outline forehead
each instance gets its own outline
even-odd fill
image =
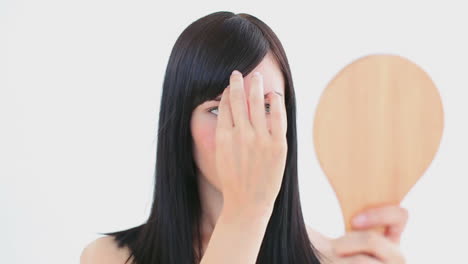
[[[263,74],[265,94],[271,91],[277,91],[284,95],[284,80],[279,66],[270,51],[257,67],[249,73],[246,77],[246,82],[250,85],[250,77],[257,71]]]
[[[250,91],[251,85],[251,77],[257,70],[261,73],[263,77],[264,90],[264,94],[274,91],[278,92],[284,96],[285,88],[284,79],[281,72],[280,68],[278,64],[275,60],[272,54],[269,52],[264,58],[259,65],[252,70],[248,75],[244,76],[244,90],[246,95],[248,95]],[[221,95],[217,95],[219,96],[215,99],[219,99]]]

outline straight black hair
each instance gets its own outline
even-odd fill
[[[237,14],[221,11],[204,16],[189,25],[177,39],[170,55],[165,74],[160,107],[155,174],[155,184],[152,207],[147,221],[141,225],[122,231],[100,234],[113,236],[119,247],[127,246],[132,251],[125,264],[132,258],[132,264],[191,264],[200,262],[201,250],[200,246],[195,251],[194,242],[201,245],[200,224],[201,207],[198,190],[197,171],[193,156],[192,147],[193,140],[190,128],[191,113],[198,105],[219,95],[229,83],[229,76],[234,69],[239,70],[244,76],[250,73],[262,60],[268,52],[272,53],[281,70],[285,83],[285,102],[287,113],[287,137],[288,149],[282,185],[274,204],[274,208],[265,233],[256,263],[261,264],[317,264],[323,256],[312,244],[308,236],[301,208],[298,184],[296,118],[296,101],[290,67],[281,43],[270,27],[254,16],[244,13]]]

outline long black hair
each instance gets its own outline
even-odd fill
[[[272,53],[281,70],[285,83],[285,102],[287,113],[287,140],[288,148],[285,169],[281,188],[275,201],[274,206],[256,262],[260,264],[312,264],[319,263],[322,255],[312,244],[308,236],[301,208],[298,184],[296,118],[296,102],[290,67],[281,43],[270,27],[254,16],[244,13],[237,14],[222,11],[204,16],[189,25],[176,40],[169,59],[165,74],[160,107],[153,202],[149,217],[142,225],[121,231],[101,234],[113,236],[119,247],[127,246],[132,251],[126,263],[133,257],[132,264],[191,264],[200,262],[201,248],[195,250],[194,243],[201,245],[200,228],[199,222],[201,209],[198,189],[196,164],[193,157],[190,121],[192,112],[198,105],[219,95],[229,83],[229,75],[235,68],[245,76],[261,62],[268,52]]]

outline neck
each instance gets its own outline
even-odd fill
[[[209,240],[213,231],[222,209],[223,205],[223,199],[222,192],[217,189],[217,188],[207,181],[205,177],[201,175],[198,175],[198,184],[201,207],[200,230],[202,234],[202,238],[206,238]]]

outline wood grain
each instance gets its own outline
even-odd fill
[[[363,209],[389,204],[399,204],[405,196],[427,169],[432,161],[439,146],[443,129],[443,109],[440,95],[429,75],[417,65],[407,59],[397,55],[377,54],[360,58],[350,64],[338,73],[322,93],[316,110],[313,128],[313,140],[318,160],[337,196],[342,210],[346,232],[351,231],[351,218]],[[383,233],[383,229],[375,230]]]

